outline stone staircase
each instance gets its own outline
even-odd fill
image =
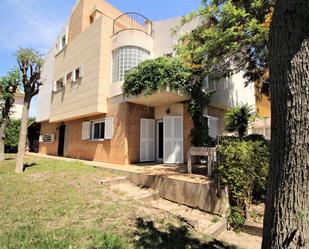
[[[226,218],[215,215],[212,215],[203,211],[196,209],[191,208],[187,206],[183,205],[161,198],[159,191],[148,188],[138,186],[132,183],[125,177],[116,177],[118,178],[105,179],[101,180],[101,184],[109,188],[113,191],[120,193],[120,198],[134,200],[141,202],[145,206],[157,209],[174,215],[191,226],[195,230],[207,236],[216,237],[226,230]]]

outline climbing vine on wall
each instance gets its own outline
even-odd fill
[[[188,102],[188,111],[190,112],[194,127],[191,131],[191,142],[193,146],[209,146],[213,145],[213,140],[209,136],[207,120],[203,115],[205,109],[209,103],[210,95],[203,90],[204,82],[205,77],[187,67],[176,58],[164,57],[160,57],[152,60],[146,60],[133,69],[128,72],[125,77],[125,81],[123,87],[124,92],[127,96],[142,94],[148,96],[159,90],[166,90],[183,93],[189,95],[190,99]]]

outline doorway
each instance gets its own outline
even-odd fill
[[[156,122],[156,160],[160,162],[164,161],[163,160],[163,154],[164,148],[163,150],[164,138],[164,134],[163,132],[164,128],[163,124],[163,120],[160,120]]]
[[[65,128],[66,126],[62,124],[59,128],[59,132],[58,147],[58,156],[63,156],[64,154],[64,149],[65,133]]]

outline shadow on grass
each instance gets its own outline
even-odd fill
[[[138,218],[136,222],[137,228],[138,229],[134,234],[137,239],[134,243],[137,248],[150,249],[187,249],[189,248],[194,249],[234,249],[237,247],[228,246],[221,242],[217,240],[213,240],[208,242],[204,242],[196,238],[192,238],[188,229],[186,226],[178,227],[172,225],[165,231],[161,231],[155,227],[153,221],[146,221],[142,218]]]
[[[25,164],[24,165],[24,171],[29,168],[33,167],[37,165],[36,163],[27,163]]]

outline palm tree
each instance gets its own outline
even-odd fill
[[[237,131],[239,136],[239,137],[243,137],[247,131],[248,129],[249,124],[253,122],[254,121],[256,117],[256,113],[254,112],[253,107],[247,104],[243,105],[241,105],[231,108],[226,112],[224,118],[226,131],[233,132]]]

